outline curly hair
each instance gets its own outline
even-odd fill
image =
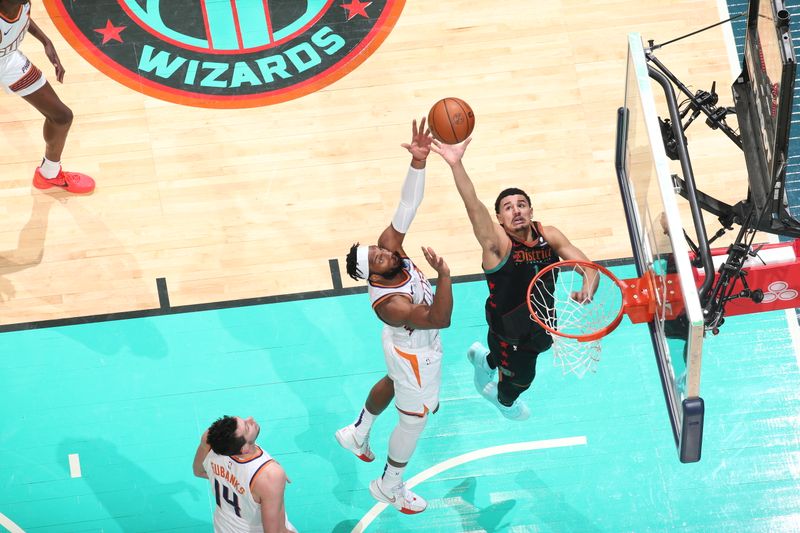
[[[357,264],[357,250],[359,246],[358,242],[351,246],[350,250],[346,257],[346,269],[349,276],[355,280],[360,280],[364,278],[358,275]]]
[[[496,213],[500,213],[500,203],[502,199],[508,196],[513,195],[520,195],[524,196],[527,201],[529,206],[533,205],[532,204],[530,198],[527,193],[520,189],[516,188],[508,188],[500,192],[495,202],[495,209]]]
[[[208,430],[206,441],[213,451],[220,455],[230,456],[239,454],[246,442],[244,437],[235,435],[237,428],[237,422],[235,418],[230,416],[225,415],[212,423]]]

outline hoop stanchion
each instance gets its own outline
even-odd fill
[[[733,297],[725,303],[725,315],[730,316],[794,308],[800,307],[800,238],[792,241],[759,245],[756,252],[746,260],[742,269],[744,276],[735,279],[728,290]],[[713,263],[716,269],[715,282],[719,279],[719,268],[728,256],[727,248],[711,249]],[[701,285],[704,279],[704,271],[694,268],[693,272],[697,286]],[[760,290],[760,297],[754,298],[748,294]]]

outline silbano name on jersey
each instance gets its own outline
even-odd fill
[[[134,90],[175,103],[205,107],[252,107],[277,103],[306,95],[327,86],[353,70],[375,51],[390,32],[401,12],[405,0],[118,0],[114,2],[76,2],[69,0],[42,0],[55,24],[77,52],[105,74]]]

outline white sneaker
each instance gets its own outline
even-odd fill
[[[406,488],[405,483],[401,483],[391,490],[391,495],[387,495],[382,488],[381,478],[370,481],[369,490],[371,494],[376,500],[392,505],[401,512],[405,514],[416,514],[425,510],[427,506],[427,502],[422,498],[410,490]]]
[[[335,437],[339,444],[345,449],[350,451],[360,459],[365,462],[372,462],[375,457],[369,446],[369,436],[368,434],[360,444],[357,439],[354,423],[335,431]]]
[[[509,407],[500,403],[497,397],[497,382],[490,382],[482,392],[482,395],[494,405],[501,413],[505,417],[511,420],[520,421],[527,420],[530,416],[530,410],[527,406],[524,401],[519,398]]]
[[[494,380],[496,369],[491,369],[486,361],[486,357],[489,353],[489,349],[484,346],[479,342],[475,341],[469,348],[467,352],[468,359],[474,368],[474,384],[477,390],[480,394],[484,394],[484,390],[487,385]]]

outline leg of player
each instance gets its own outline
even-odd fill
[[[496,369],[491,367],[488,360],[490,350],[481,343],[476,340],[469,348],[467,352],[467,357],[474,368],[474,384],[477,390],[481,395],[485,395],[486,386],[494,380]]]
[[[45,82],[43,86],[28,94],[20,95],[41,113],[45,118],[43,133],[46,146],[45,155],[41,165],[34,173],[33,183],[36,188],[45,189],[56,187],[69,192],[81,194],[93,192],[96,184],[92,178],[84,174],[73,172],[66,172],[61,169],[61,157],[73,118],[73,113],[59,98],[49,83]]]
[[[403,472],[416,447],[419,438],[427,422],[427,415],[422,416],[412,415],[400,412],[398,423],[389,439],[389,452],[383,474],[380,478],[371,481],[369,488],[370,492],[375,499],[393,506],[404,514],[415,514],[424,511],[427,506],[427,502],[406,487],[403,478]]]
[[[393,382],[388,376],[384,376],[372,387],[364,406],[356,419],[353,423],[338,430],[335,435],[336,439],[342,447],[350,451],[363,461],[370,462],[374,460],[374,455],[369,446],[369,434],[375,418],[382,413],[389,404],[394,396],[394,389]]]
[[[498,382],[491,382],[484,388],[484,397],[492,403],[506,418],[517,421],[525,420],[530,417],[530,410],[523,400],[518,397],[530,387],[535,377],[536,364],[540,351],[549,349],[550,338],[540,336],[526,341],[518,345],[514,345],[502,340],[490,331],[488,337],[491,352],[488,357],[487,365],[493,363],[497,366],[502,366],[501,375]]]
[[[520,410],[528,411],[527,408],[520,398],[521,394],[529,389],[535,377],[535,368],[538,357],[538,353],[525,349],[529,347],[524,344],[519,346],[509,359],[508,374],[503,375],[497,385],[497,399],[500,404],[510,408],[518,406]]]
[[[530,416],[530,410],[524,401],[517,397],[531,385],[521,386],[513,384],[501,379],[499,383],[495,382],[491,382],[485,389],[485,396],[501,413],[505,417],[511,420],[518,421],[522,421],[527,420]],[[516,397],[507,406],[503,401],[508,402],[511,395]],[[520,389],[515,394],[515,389]]]

